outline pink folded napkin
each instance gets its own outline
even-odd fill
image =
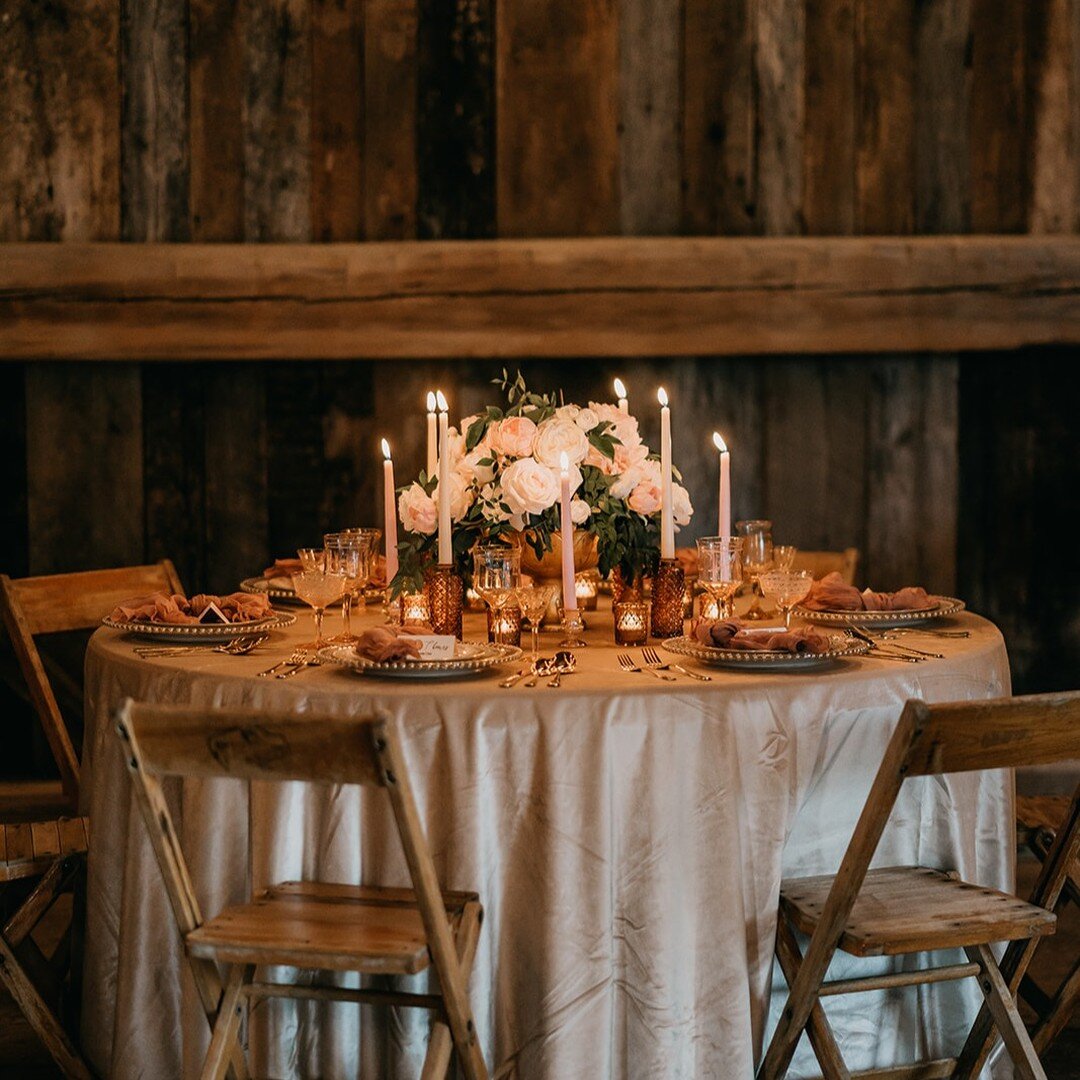
[[[263,571],[263,577],[268,580],[276,578],[288,578],[302,571],[302,564],[299,558],[287,558],[285,559],[275,559],[274,564]]]
[[[768,633],[749,633],[739,619],[715,620],[700,618],[693,623],[692,636],[703,645],[719,648],[748,651],[774,651],[794,654],[811,653],[816,654],[828,651],[831,646],[828,637],[811,628],[804,628]]]
[[[411,635],[418,634],[430,634],[434,632],[430,626],[422,625],[407,627],[396,627],[389,624],[368,629],[361,634],[355,647],[358,655],[376,662],[386,662],[404,659],[419,659],[422,644]]]
[[[803,604],[807,609],[822,611],[879,611],[924,610],[934,607],[937,601],[921,587],[909,586],[892,593],[886,592],[875,592],[869,589],[860,593],[858,589],[845,583],[838,572],[832,572],[819,581],[814,582],[808,595]]]
[[[266,618],[270,613],[270,603],[266,596],[238,592],[221,597],[207,594],[199,594],[189,599],[180,594],[156,593],[123,601],[110,613],[113,620],[183,625],[197,624],[203,621],[217,621],[215,617],[204,619],[213,604],[232,623],[250,622]]]

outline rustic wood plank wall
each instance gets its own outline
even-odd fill
[[[232,5],[200,0],[0,0],[0,240],[269,241],[680,233],[733,235],[1073,231],[1080,227],[1080,0],[542,0],[250,0]],[[190,586],[220,588],[330,526],[376,518],[374,443],[384,432],[394,439],[402,478],[420,463],[404,421],[436,379],[464,409],[482,400],[492,364],[399,363],[4,365],[0,415],[5,516],[0,561],[10,573],[67,569],[172,555]],[[860,546],[866,575],[881,587],[917,578],[939,588],[960,587],[1010,627],[1019,685],[1055,682],[1033,659],[1034,600],[1020,592],[1029,564],[995,522],[1028,504],[1046,455],[981,454],[999,428],[1028,432],[1046,415],[1046,447],[1067,458],[1062,432],[1076,430],[1072,406],[1052,390],[1066,359],[1050,352],[1014,358],[699,358],[525,363],[530,379],[580,397],[605,393],[614,373],[630,382],[639,408],[662,380],[681,403],[676,449],[697,495],[701,528],[715,516],[709,431],[722,428],[736,451],[736,513],[772,516],[780,536],[805,546]],[[1026,392],[1017,399],[1009,379],[1021,369]]]

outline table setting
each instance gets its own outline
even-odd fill
[[[479,887],[486,913],[470,990],[485,1054],[496,1076],[750,1076],[785,990],[772,956],[780,877],[834,869],[904,701],[985,698],[1009,692],[1008,659],[997,627],[952,600],[909,586],[890,595],[793,570],[796,548],[773,543],[769,521],[731,521],[732,454],[718,434],[720,505],[716,535],[675,547],[694,510],[671,454],[672,399],[658,392],[660,452],[645,445],[621,385],[613,402],[566,405],[558,394],[535,393],[519,377],[500,380],[504,399],[451,427],[446,396],[432,392],[426,418],[427,462],[417,478],[397,487],[389,442],[382,440],[384,528],[343,528],[277,560],[228,597],[135,597],[107,615],[87,650],[83,792],[96,829],[88,898],[87,982],[108,990],[84,1001],[84,1039],[95,1066],[112,1077],[197,1074],[206,1022],[190,986],[164,991],[160,971],[182,965],[176,942],[160,934],[168,910],[144,835],[130,824],[128,778],[108,718],[122,697],[338,716],[378,713],[400,722],[429,842],[446,888]],[[172,794],[201,905],[211,913],[269,880],[406,881],[385,820],[352,788],[188,780]],[[259,1075],[392,1078],[417,1075],[426,1037],[422,1024],[347,1006],[325,1006],[318,1024],[304,1005],[281,1000],[252,1012],[247,1035]],[[883,841],[884,858],[946,861],[971,881],[1007,888],[1011,874],[1011,776],[995,771],[912,783]],[[977,992],[953,985],[928,988],[909,1009],[837,1003],[833,1026],[854,1031],[845,1055],[860,1067],[894,1063],[917,1025],[946,1043],[979,1007]],[[790,1075],[815,1074],[804,1046]],[[669,921],[672,884],[680,888],[680,919]],[[213,606],[227,622],[199,622]],[[583,580],[599,601],[585,610]]]

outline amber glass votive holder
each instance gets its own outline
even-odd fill
[[[615,644],[622,646],[636,646],[645,644],[648,639],[650,616],[650,605],[648,601],[633,599],[613,603],[614,631]]]
[[[452,564],[440,564],[427,570],[425,574],[424,593],[427,601],[430,624],[435,634],[450,634],[460,640],[462,636],[464,587],[462,579]]]
[[[429,623],[429,612],[428,601],[426,593],[422,592],[404,592],[398,597],[400,625],[405,626],[412,626],[425,625]]]
[[[661,559],[652,581],[651,600],[651,630],[654,637],[661,639],[682,636],[684,627],[684,604],[685,572],[681,564],[675,559]]]
[[[488,641],[492,643],[515,646],[520,646],[522,630],[522,611],[517,605],[510,605],[500,608],[487,608],[487,619]]]

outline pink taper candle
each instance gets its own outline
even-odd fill
[[[661,518],[661,558],[668,559],[674,558],[674,532],[672,474],[671,420],[666,391],[662,387],[657,390],[657,398],[661,406],[661,479],[662,495]]]
[[[427,440],[426,473],[429,480],[435,476],[437,457],[437,422],[436,407],[437,401],[435,393],[429,391],[427,395]]]
[[[731,502],[730,479],[730,454],[723,439],[718,432],[713,432],[713,441],[720,454],[719,489],[718,534],[725,540],[731,537]]]
[[[398,571],[397,541],[397,523],[394,472],[390,448],[386,439],[382,439],[381,444],[384,460],[384,524],[386,571],[386,582],[388,586]]]
[[[453,562],[450,504],[450,460],[448,436],[448,417],[446,401],[438,391],[440,412],[438,417],[439,435],[438,482],[438,564],[447,565]]]
[[[566,451],[560,454],[561,478],[561,528],[563,605],[565,610],[575,610],[577,606],[574,554],[574,531],[571,513],[571,497],[569,471],[569,460]]]
[[[614,389],[618,399],[618,408],[624,414],[628,414],[628,405],[627,392],[624,384],[620,378],[614,378]]]

